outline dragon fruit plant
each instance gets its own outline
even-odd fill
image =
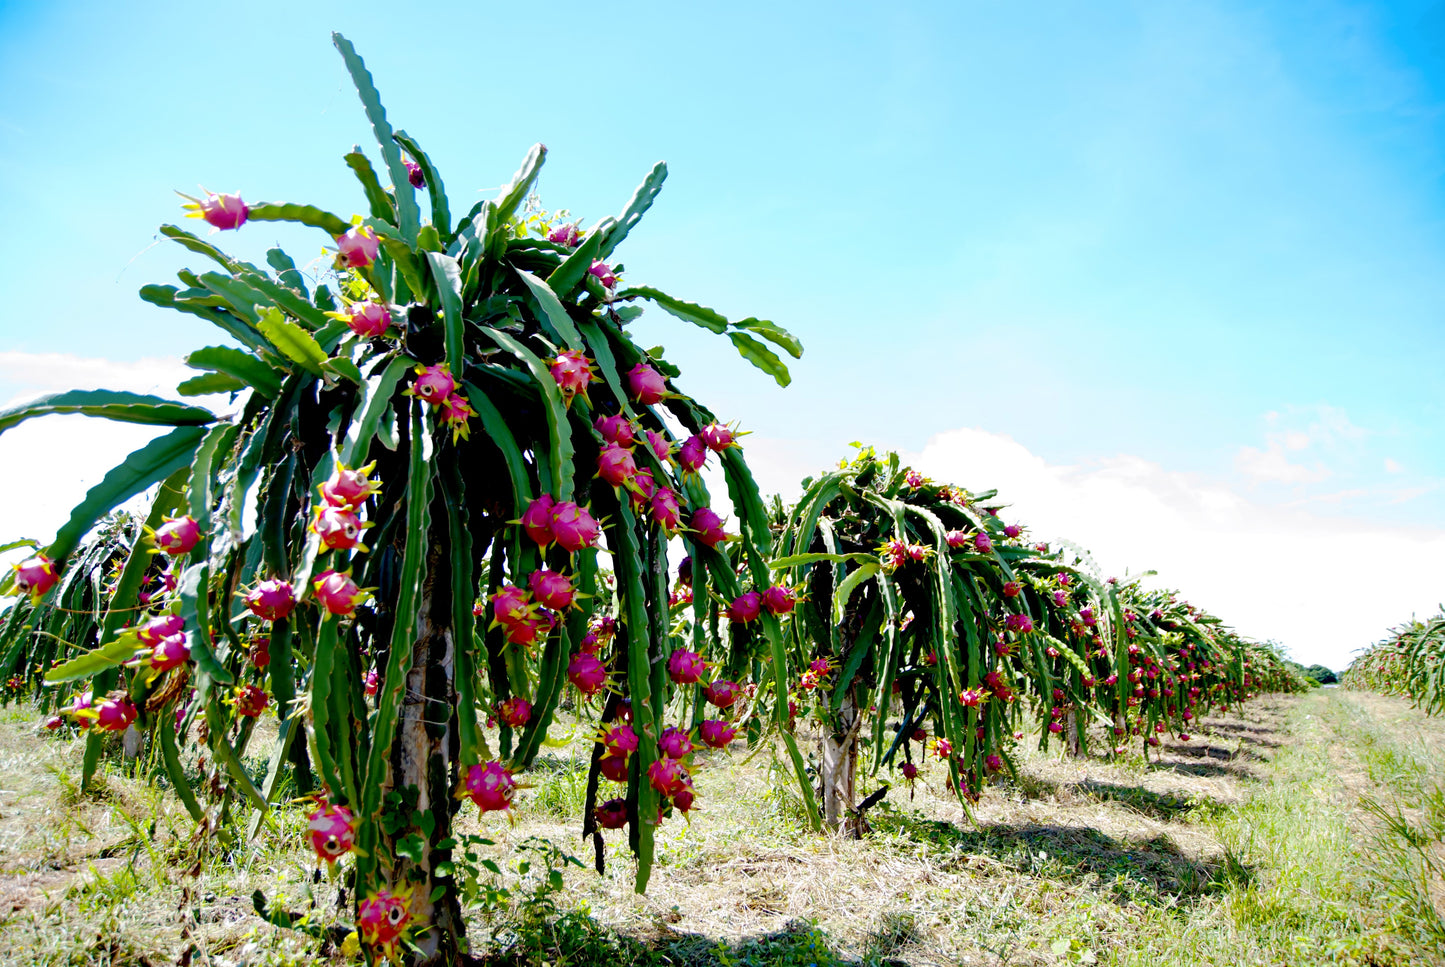
[[[1059,560],[1041,555],[1016,526],[1002,522],[988,505],[993,492],[976,494],[932,482],[900,465],[896,454],[881,456],[866,447],[838,469],[807,481],[803,498],[779,519],[773,569],[802,595],[790,623],[789,658],[798,690],[822,721],[818,772],[823,815],[830,827],[858,835],[863,825],[854,800],[859,761],[874,771],[901,758],[908,765],[922,742],[948,765],[951,786],[965,802],[977,797],[986,778],[1007,762],[1016,724],[1026,713],[1055,706],[1056,688],[1066,688],[1075,702],[1088,699],[1072,682],[1087,672],[1082,645],[1053,637],[1047,618],[1046,584],[1077,573]]]
[[[1445,707],[1445,683],[1442,679],[1442,671],[1445,667],[1445,612],[1423,621],[1414,619],[1391,630],[1388,637],[1370,647],[1354,659],[1341,678],[1341,685],[1348,688],[1365,689],[1408,698],[1428,714],[1439,714]],[[1268,679],[1279,673],[1261,662],[1254,674],[1263,689],[1268,687]]]
[[[701,709],[704,681],[680,685],[664,673],[677,642],[669,622],[668,544],[680,539],[690,557],[695,623],[688,640],[702,670],[739,680],[764,655],[784,666],[779,619],[767,611],[726,645],[709,633],[707,607],[768,583],[769,521],[733,429],[683,392],[660,349],[643,350],[624,327],[648,304],[727,338],[743,357],[786,386],[789,372],[774,347],[797,359],[802,349],[787,331],[763,319],[729,320],[713,310],[628,281],[616,252],[657,196],[667,170],[659,163],[620,215],[590,225],[550,226],[523,212],[547,152],[538,144],[503,191],[456,217],[438,169],[414,138],[391,127],[365,65],[346,39],[333,35],[380,145],[381,169],[358,147],[344,156],[363,194],[365,213],[347,218],[304,204],[243,200],[244,192],[193,200],[193,212],[214,230],[208,238],[168,224],[160,232],[213,266],[140,291],[144,300],[212,322],[226,338],[186,357],[200,374],[177,387],[181,396],[232,393],[232,416],[157,397],[102,390],[64,392],[0,413],[0,433],[30,418],[66,412],[169,428],[104,476],[56,535],[9,576],[7,590],[25,593],[4,621],[5,660],[14,668],[42,666],[91,728],[82,780],[91,781],[107,730],[133,726],[157,742],[175,788],[198,823],[230,830],[232,810],[249,806],[253,832],[290,776],[330,810],[322,858],[342,866],[361,939],[382,956],[404,939],[421,962],[453,962],[465,948],[457,885],[450,875],[453,816],[471,800],[494,822],[546,737],[577,654],[592,654],[584,680],[597,683],[602,728],[628,722],[638,742],[610,769],[622,788],[600,803],[594,775],[584,832],[627,825],[639,892],[649,880],[655,830],[668,798],[682,812],[695,804],[687,763],[657,748],[665,729],[694,727],[668,710],[675,695]],[[274,220],[315,228],[335,256],[317,278],[276,248],[260,266],[225,253],[214,236]],[[155,493],[146,522],[107,542],[85,541],[104,513],[146,491]],[[276,715],[280,731],[259,782],[239,762],[258,715]],[[724,472],[736,517],[716,513],[697,468],[709,462]],[[35,628],[70,642],[59,655],[37,650]],[[153,621],[176,627],[163,647],[143,639]],[[203,782],[193,790],[182,762],[204,760]],[[781,727],[788,706],[785,681],[770,705]],[[605,544],[615,573],[600,580],[596,552]],[[699,741],[723,743],[730,729],[712,725]],[[500,734],[489,739],[484,720],[500,710]],[[116,567],[104,590],[90,578]],[[592,618],[599,600],[616,609]]]

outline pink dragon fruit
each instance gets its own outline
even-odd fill
[[[568,680],[572,682],[584,696],[594,695],[605,686],[608,677],[605,665],[594,653],[579,652],[572,655],[566,673]]]
[[[103,731],[123,731],[135,721],[138,715],[138,710],[128,697],[103,699],[94,705],[95,727]]]
[[[217,230],[230,230],[239,229],[249,218],[250,210],[239,194],[217,194],[208,192],[204,199],[191,199],[192,203],[182,207],[191,210],[187,217],[199,217]]]
[[[913,469],[908,469],[905,474],[905,484],[911,489],[919,489],[926,485],[926,478],[919,472]]]
[[[610,267],[599,260],[594,260],[589,268],[588,273],[597,279],[606,290],[614,290],[618,283],[618,278]]]
[[[706,464],[708,449],[700,436],[692,435],[681,446],[678,453],[678,463],[685,472],[697,472]]]
[[[498,718],[507,726],[514,729],[523,727],[530,721],[532,709],[531,703],[519,697],[513,696],[500,703],[497,708]]]
[[[255,588],[244,596],[244,601],[251,612],[263,620],[274,622],[286,618],[292,611],[296,603],[295,589],[289,582],[276,579],[260,581]]]
[[[763,595],[754,590],[744,593],[733,600],[726,610],[727,617],[733,623],[746,624],[758,619],[761,614],[763,602]]]
[[[361,534],[364,526],[361,520],[351,511],[328,504],[324,504],[316,508],[315,517],[310,528],[319,538],[322,547],[328,550],[350,550],[358,547],[366,549],[360,542]]]
[[[540,640],[544,640],[555,626],[555,621],[551,613],[540,609],[534,609],[523,620],[503,623],[505,637],[508,642],[525,646],[529,646]]]
[[[575,248],[579,243],[580,235],[577,222],[573,222],[553,227],[548,233],[547,238],[549,242]]]
[[[985,757],[985,765],[988,771],[993,772],[997,772],[1002,771],[1004,766],[1002,758],[996,754],[990,754]]]
[[[308,816],[308,839],[319,860],[330,864],[354,848],[356,823],[354,815],[346,806],[330,804],[322,800],[318,808]]]
[[[597,474],[611,486],[616,487],[625,485],[638,471],[631,451],[614,443],[608,443],[601,448],[597,460]]]
[[[708,507],[701,507],[694,511],[690,520],[690,528],[696,535],[699,542],[714,548],[719,544],[729,540],[733,537],[723,530],[723,519]]]
[[[1013,524],[1009,524],[1004,527],[1005,536],[1011,539],[1017,538],[1022,534],[1022,529],[1019,525]]]
[[[33,602],[37,603],[44,594],[58,582],[59,574],[52,559],[42,554],[38,554],[15,564],[15,586],[18,590],[31,596]]]
[[[254,641],[248,653],[248,658],[254,667],[260,670],[267,668],[270,662],[270,655],[269,651],[270,643],[270,637],[260,637]]]
[[[950,530],[945,535],[945,539],[948,547],[952,549],[958,549],[966,547],[970,542],[969,536],[965,531],[959,530]]]
[[[762,594],[762,604],[770,613],[776,616],[781,616],[793,612],[797,602],[793,590],[783,585],[773,585],[764,590]]]
[[[359,936],[366,944],[390,950],[405,931],[412,916],[409,909],[410,893],[394,892],[384,888],[367,894],[357,907],[356,925]]]
[[[1048,729],[1051,733],[1058,734],[1063,732],[1063,725],[1057,721],[1051,721],[1049,724]]]
[[[164,638],[183,633],[185,629],[184,620],[178,615],[163,615],[150,620],[137,631],[137,637],[143,644],[154,645],[158,643]]]
[[[734,681],[718,679],[708,684],[704,689],[705,700],[721,710],[733,706],[742,688]]]
[[[672,800],[674,806],[680,811],[686,814],[692,809],[695,802],[695,792],[690,781],[677,792],[673,795]]]
[[[420,366],[415,369],[417,376],[407,393],[436,406],[455,392],[457,385],[447,365],[443,363],[424,367]]]
[[[714,422],[702,429],[699,435],[706,448],[717,453],[721,453],[730,447],[736,446],[736,434],[731,427]]]
[[[906,782],[912,783],[916,780],[919,774],[919,769],[913,762],[906,762],[900,767],[900,771]]]
[[[550,494],[545,494],[532,500],[519,521],[530,538],[544,550],[555,540],[552,523],[553,513],[556,507],[556,503]]]
[[[627,757],[605,756],[599,760],[599,772],[611,781],[624,783],[628,781],[628,773],[629,765]]]
[[[517,785],[512,773],[496,761],[490,761],[484,764],[475,764],[468,768],[465,780],[465,795],[472,799],[482,812],[505,810],[509,808]]]
[[[469,421],[477,414],[465,397],[459,393],[452,393],[442,400],[438,409],[438,415],[443,424],[451,430],[453,443],[460,439],[469,439]]]
[[[613,798],[596,807],[594,814],[599,827],[612,830],[624,828],[628,824],[627,805],[626,800],[621,798]]]
[[[364,694],[368,697],[374,697],[377,693],[379,689],[379,675],[376,669],[369,669],[364,678]]]
[[[185,516],[180,518],[168,519],[154,533],[154,542],[159,549],[170,556],[177,556],[188,553],[196,546],[200,538],[199,526],[191,516]]]
[[[628,724],[614,724],[601,729],[598,740],[602,743],[607,755],[624,759],[640,747],[640,740],[637,734]]]
[[[563,350],[549,364],[549,370],[563,395],[565,402],[569,407],[573,398],[577,396],[587,399],[588,385],[596,379],[590,359],[580,350]]]
[[[265,691],[253,684],[245,684],[236,688],[234,694],[234,705],[236,713],[244,717],[254,718],[259,716],[269,705],[269,698]]]
[[[571,552],[594,546],[600,534],[600,525],[585,509],[570,501],[556,503],[552,513],[551,530],[555,541],[562,547]]]
[[[628,373],[628,389],[633,399],[641,405],[652,405],[661,401],[667,392],[664,378],[657,370],[643,363],[638,363]]]
[[[660,463],[666,465],[670,462],[672,450],[671,445],[667,438],[662,434],[649,429],[645,433],[648,446]]]
[[[190,646],[186,635],[182,633],[161,639],[153,646],[148,659],[149,666],[157,673],[163,673],[186,663],[190,656]]]
[[[972,708],[977,707],[985,700],[987,696],[986,692],[976,689],[964,689],[959,696],[960,703],[966,707]]]
[[[536,608],[531,604],[528,592],[514,585],[505,585],[489,598],[493,606],[494,620],[493,624],[510,625],[530,619]]]
[[[690,737],[687,732],[675,727],[667,727],[658,740],[658,748],[661,753],[669,758],[676,759],[683,759],[692,752],[694,747]]]
[[[953,749],[950,741],[942,737],[937,737],[931,742],[932,747],[930,751],[936,758],[943,759],[947,759],[952,755]]]
[[[647,469],[641,469],[630,479],[624,482],[624,487],[628,490],[633,507],[640,508],[649,504],[657,489],[651,470]]]
[[[978,553],[985,554],[990,553],[994,547],[991,538],[985,533],[980,532],[973,539],[973,547]]]
[[[367,300],[349,305],[344,317],[347,327],[356,335],[363,338],[376,338],[384,335],[393,323],[390,310],[385,304]]]
[[[352,615],[357,605],[369,597],[369,592],[360,590],[352,579],[349,574],[328,569],[315,578],[312,583],[315,596],[319,603],[332,615],[343,617]]]
[[[533,599],[543,607],[560,612],[566,610],[574,605],[576,594],[571,579],[565,575],[548,569],[533,571],[528,580]]]
[[[622,413],[610,416],[599,417],[595,420],[593,426],[606,443],[628,448],[634,446],[638,441],[635,427]]]
[[[1010,598],[1018,597],[1021,592],[1022,588],[1021,582],[1015,581],[1009,581],[1004,583],[1002,590],[1004,596]]]
[[[1080,608],[1079,615],[1084,625],[1091,627],[1097,625],[1097,617],[1091,607]]]
[[[678,759],[664,757],[653,762],[647,769],[650,786],[662,795],[672,797],[687,787],[690,779],[687,769]]]
[[[1034,630],[1034,626],[1030,616],[1023,614],[1009,614],[1005,621],[1005,627],[1009,630],[1018,633],[1026,633]]]
[[[370,266],[378,256],[380,248],[380,240],[370,227],[360,225],[335,238],[338,250],[338,264],[344,267],[363,268]]]
[[[717,749],[725,748],[732,742],[736,735],[736,730],[731,724],[724,720],[705,719],[701,724],[699,731],[700,737],[707,746]]]
[[[673,651],[668,661],[667,669],[670,677],[673,682],[680,685],[694,684],[700,680],[707,666],[700,655],[682,648],[678,648]]]
[[[682,513],[678,494],[670,488],[660,487],[655,490],[649,501],[649,511],[652,518],[666,533],[673,533],[680,529],[682,524]]]
[[[605,641],[610,639],[617,633],[617,620],[610,615],[602,614],[594,617],[590,625],[592,632],[596,634],[599,640]]]
[[[409,184],[416,189],[423,189],[426,185],[424,171],[418,163],[410,159],[404,159],[403,163],[406,170]]]

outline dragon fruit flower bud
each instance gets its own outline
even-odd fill
[[[638,441],[636,428],[622,413],[609,416],[599,417],[594,421],[593,426],[606,443],[628,448],[634,446]]]
[[[762,602],[769,612],[776,616],[782,616],[792,612],[796,605],[796,598],[792,589],[782,585],[774,585],[769,587],[762,592]]]
[[[603,744],[606,755],[614,757],[619,757],[624,759],[640,747],[640,740],[637,734],[630,726],[623,724],[616,724],[602,729],[599,741]]]
[[[368,697],[374,697],[377,693],[379,689],[379,675],[376,669],[369,669],[364,678],[364,694]]]
[[[659,487],[653,494],[649,502],[649,511],[652,518],[664,531],[670,534],[680,529],[682,524],[682,516],[679,498],[676,492],[666,487]]]
[[[702,722],[699,731],[702,741],[708,746],[715,749],[725,748],[732,742],[736,735],[736,730],[728,721],[707,719]]]
[[[184,620],[178,615],[165,615],[151,619],[137,631],[137,636],[142,643],[149,645],[154,645],[165,638],[183,633],[185,629]]]
[[[469,439],[469,422],[476,414],[467,399],[459,393],[452,393],[442,400],[438,410],[439,417],[444,424],[451,429],[453,443],[460,439]]]
[[[618,278],[610,267],[599,260],[594,260],[587,272],[600,282],[604,288],[610,290],[615,289],[618,282]]]
[[[652,405],[661,401],[667,393],[664,377],[655,369],[643,363],[638,363],[627,374],[629,392],[634,400],[642,405]]]
[[[575,247],[579,244],[580,236],[576,222],[553,227],[547,236],[548,241],[570,247]]]
[[[608,677],[605,665],[594,653],[579,652],[572,655],[566,673],[568,680],[572,682],[584,696],[590,696],[601,690],[606,683]]]
[[[368,475],[374,464],[354,470],[341,465],[334,469],[328,480],[321,484],[318,489],[324,501],[329,504],[345,509],[356,510],[374,493],[380,490],[380,482],[372,479]]]
[[[433,405],[438,405],[456,391],[456,382],[445,363],[416,368],[417,377],[407,392]]]
[[[761,594],[755,590],[746,592],[738,597],[727,607],[726,612],[728,618],[732,623],[744,624],[752,622],[760,616],[762,610],[763,598]]]
[[[731,427],[714,422],[704,427],[699,435],[707,449],[720,453],[731,447],[736,446],[736,435]]]
[[[1004,532],[1007,537],[1011,539],[1019,537],[1022,533],[1022,529],[1019,525],[1013,524],[1009,524],[1004,527]]]
[[[994,547],[991,538],[985,533],[980,532],[973,539],[973,547],[978,553],[985,554],[990,553]]]
[[[1008,630],[1020,633],[1030,632],[1034,630],[1034,626],[1030,616],[1023,614],[1010,614],[1006,619],[1005,626]]]
[[[313,580],[313,590],[316,598],[329,614],[344,617],[349,616],[354,613],[356,606],[369,597],[369,592],[360,590],[349,575],[333,570],[327,570]]]
[[[498,704],[497,709],[497,715],[501,722],[509,727],[514,729],[523,727],[530,721],[532,709],[531,703],[517,696],[513,696]]]
[[[555,505],[552,512],[551,531],[556,542],[565,549],[571,552],[594,546],[600,535],[600,525],[585,509],[572,502],[560,502]]]
[[[648,446],[660,463],[667,465],[671,459],[671,444],[665,435],[649,429],[645,433]]]
[[[919,776],[919,768],[913,762],[906,762],[900,767],[900,771],[906,781],[911,783]]]
[[[387,889],[382,889],[368,895],[358,906],[356,920],[357,931],[361,939],[369,945],[390,949],[405,930],[411,918],[409,907],[409,895],[395,893]]]
[[[542,606],[554,611],[564,611],[573,606],[576,596],[571,579],[565,575],[548,569],[533,571],[528,580],[533,598]]]
[[[288,615],[296,605],[296,591],[289,582],[274,578],[256,585],[244,599],[252,614],[265,622],[278,622]]]
[[[95,721],[96,728],[103,731],[123,731],[135,721],[139,711],[128,697],[118,699],[110,698],[103,699],[94,705]]]
[[[238,715],[251,718],[257,717],[269,706],[269,698],[265,691],[253,684],[245,684],[236,688],[234,694],[234,706]]]
[[[204,199],[191,199],[191,203],[181,206],[189,211],[187,217],[202,218],[206,223],[219,230],[230,230],[239,229],[248,219],[250,210],[239,194],[217,194],[208,192]]]
[[[709,683],[704,689],[705,699],[711,704],[720,709],[731,707],[735,703],[741,688],[736,682],[720,679]]]
[[[554,500],[550,494],[545,494],[531,501],[519,522],[532,540],[545,550],[555,539],[552,527],[552,515],[556,505]]]
[[[569,406],[573,398],[579,395],[586,399],[588,387],[596,378],[591,367],[591,361],[581,350],[563,350],[549,364],[549,370]]]
[[[186,516],[168,520],[154,532],[154,542],[159,549],[170,556],[177,556],[188,553],[196,546],[200,538],[199,526],[191,516]]]
[[[662,795],[672,797],[687,787],[689,780],[689,775],[684,765],[677,759],[664,757],[653,762],[648,769],[649,784]]]
[[[308,816],[308,839],[319,860],[331,863],[352,850],[355,844],[355,817],[346,806],[322,802],[317,810]]]
[[[310,528],[320,539],[321,545],[328,550],[350,550],[358,547],[367,549],[359,543],[364,524],[353,512],[330,504],[324,504],[316,508],[316,515]]]
[[[386,305],[371,300],[350,304],[344,317],[347,327],[356,335],[363,338],[376,338],[385,334],[392,324],[390,309]]]
[[[1013,598],[1018,597],[1021,592],[1022,586],[1020,582],[1016,581],[1009,581],[1004,583],[1002,590],[1005,597]]]
[[[594,814],[599,827],[605,829],[620,829],[626,826],[628,821],[626,800],[621,798],[613,798],[596,807]]]
[[[669,758],[676,759],[683,759],[692,752],[694,747],[690,737],[686,731],[673,727],[667,727],[658,740],[658,748],[661,753]]]
[[[155,672],[162,673],[185,664],[190,657],[190,646],[186,635],[182,633],[161,639],[152,648],[147,662]]]
[[[694,684],[700,680],[707,666],[700,655],[682,648],[678,648],[673,651],[668,661],[667,667],[669,676],[674,683],[681,685]]]
[[[338,250],[337,262],[343,267],[364,268],[370,266],[377,258],[380,248],[380,240],[369,226],[353,227],[342,235],[335,238]]]
[[[691,472],[697,472],[705,465],[708,449],[700,436],[692,435],[681,446],[678,453],[678,462],[684,471]]]
[[[597,474],[611,486],[616,487],[623,486],[637,474],[638,470],[630,450],[613,443],[608,443],[601,448],[597,460]]]
[[[403,163],[406,169],[409,184],[416,189],[421,189],[426,187],[425,175],[419,163],[409,159],[404,159]]]
[[[699,542],[714,548],[719,544],[731,539],[731,535],[727,534],[723,528],[723,519],[708,507],[702,507],[693,512],[690,522],[690,528],[697,536]]]
[[[655,481],[650,469],[641,469],[623,484],[629,494],[632,505],[639,509],[649,504],[657,489]]]
[[[509,808],[517,785],[512,773],[495,760],[482,764],[472,765],[467,771],[464,783],[465,793],[483,812],[505,810]]]

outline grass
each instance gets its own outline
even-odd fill
[[[1159,759],[1071,760],[1054,753],[1023,752],[1019,777],[991,788],[970,822],[942,789],[942,771],[932,766],[913,789],[899,783],[869,815],[873,830],[860,841],[810,835],[783,765],[768,756],[708,754],[697,777],[698,806],[689,822],[670,820],[660,832],[654,878],[645,897],[631,892],[632,866],[621,840],[609,836],[606,873],[598,875],[576,833],[587,773],[578,746],[548,749],[517,798],[515,824],[466,810],[461,830],[496,841],[482,851],[504,869],[491,885],[509,895],[470,912],[470,935],[495,964],[732,966],[736,965],[1125,964],[1353,964],[1374,966],[1441,963],[1445,812],[1445,727],[1396,702],[1329,690],[1291,699],[1261,698],[1241,716],[1205,720],[1188,746],[1167,743]],[[302,842],[302,810],[288,807],[244,850],[199,849],[188,818],[169,793],[151,788],[120,762],[107,761],[95,791],[76,790],[80,742],[35,734],[30,719],[0,712],[0,964],[212,964],[222,967],[345,962],[336,950],[321,956],[310,936],[264,923],[251,909],[250,892],[261,888],[279,905],[324,925],[335,919],[339,897],[335,884],[317,875]],[[585,857],[586,869],[564,864],[566,851]],[[518,872],[522,845],[533,866]],[[566,867],[560,886],[546,874]]]

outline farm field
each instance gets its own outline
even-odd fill
[[[460,830],[494,840],[483,852],[510,866],[487,884],[511,891],[468,912],[470,941],[501,963],[775,964],[1416,964],[1445,962],[1441,866],[1445,813],[1445,723],[1428,719],[1402,700],[1355,692],[1328,690],[1252,701],[1241,715],[1206,718],[1189,744],[1166,741],[1160,761],[1069,760],[1056,753],[1023,755],[1018,781],[989,788],[971,825],[942,790],[941,768],[926,769],[913,790],[900,783],[869,814],[872,830],[859,841],[810,834],[794,787],[770,779],[768,754],[712,754],[695,779],[701,805],[689,823],[671,822],[659,831],[656,869],[646,897],[632,893],[632,861],[623,843],[610,838],[606,875],[593,872],[591,848],[576,838],[587,770],[581,743],[546,750],[516,798],[516,822],[463,811]],[[192,823],[177,799],[126,775],[117,760],[107,761],[95,793],[80,797],[73,779],[84,741],[35,735],[32,716],[13,706],[0,726],[0,960],[7,964],[268,964],[357,962],[335,947],[318,958],[316,941],[258,918],[248,897],[257,887],[299,909],[324,926],[336,911],[337,891],[324,879],[313,885],[314,859],[303,845],[304,807],[280,810],[280,825],[230,856],[198,861],[188,838]],[[561,851],[578,855],[585,866],[567,866],[560,891],[545,885]],[[533,860],[525,876],[515,873],[516,856]]]

